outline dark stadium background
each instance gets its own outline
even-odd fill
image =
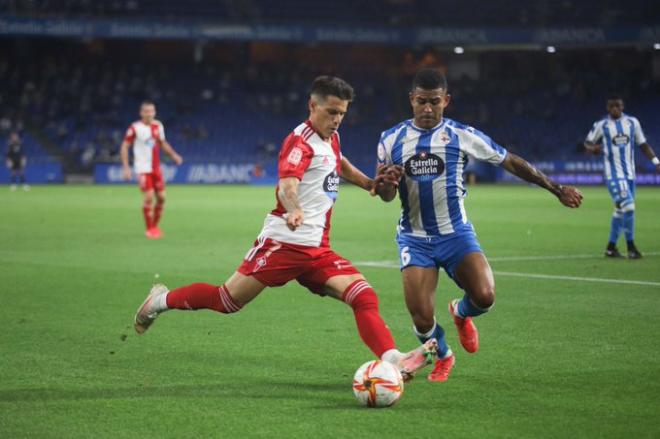
[[[578,146],[595,120],[604,114],[604,98],[612,91],[624,94],[628,110],[640,119],[652,146],[660,139],[660,8],[651,1],[501,1],[497,2],[393,0],[380,1],[342,0],[332,2],[207,0],[171,1],[143,0],[0,0],[0,138],[19,130],[29,158],[28,177],[32,183],[72,181],[119,182],[118,149],[127,125],[137,118],[137,106],[143,98],[154,99],[171,143],[186,158],[186,166],[165,172],[174,182],[223,183],[272,183],[275,158],[282,138],[306,115],[306,91],[311,79],[320,74],[338,74],[355,85],[357,97],[341,130],[345,154],[367,171],[372,171],[379,133],[409,115],[407,92],[412,75],[419,66],[436,66],[447,72],[453,101],[446,115],[477,127],[565,182],[600,183],[601,159],[586,155]],[[649,162],[638,153],[639,184],[660,184]],[[472,169],[482,181],[506,178],[491,167],[477,165]],[[0,178],[8,179],[4,168]]]

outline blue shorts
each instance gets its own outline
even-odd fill
[[[400,270],[411,266],[443,268],[449,277],[456,281],[454,274],[457,266],[467,254],[476,252],[483,253],[478,241],[472,223],[467,223],[464,228],[449,235],[425,237],[417,237],[406,234],[397,235],[400,259]]]
[[[610,179],[606,181],[607,187],[616,206],[619,208],[629,204],[634,203],[635,191],[635,180],[627,179]]]

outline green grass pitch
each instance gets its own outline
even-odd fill
[[[582,209],[568,210],[543,190],[522,186],[472,186],[465,206],[496,274],[497,304],[492,312],[476,321],[481,333],[481,350],[473,356],[462,351],[446,310],[447,301],[460,293],[443,274],[438,291],[438,318],[447,330],[449,342],[457,354],[457,364],[448,383],[426,383],[424,374],[408,385],[400,403],[391,409],[374,410],[358,407],[350,387],[353,371],[372,356],[359,340],[350,309],[339,302],[314,296],[296,284],[266,291],[239,314],[227,316],[209,312],[172,312],[163,316],[146,335],[139,337],[132,330],[132,316],[156,277],[171,287],[198,281],[220,283],[234,271],[259,231],[265,214],[274,206],[273,188],[215,186],[201,187],[171,187],[162,225],[166,238],[151,242],[143,237],[140,195],[136,187],[35,187],[28,193],[0,190],[0,437],[196,437],[351,437],[660,437],[660,189],[638,189],[636,242],[647,258],[639,261],[605,260],[601,255],[608,236],[611,207],[605,188],[587,188]],[[331,239],[335,250],[355,262],[396,262],[394,235],[398,205],[381,203],[354,188],[343,186],[335,209]],[[399,271],[394,268],[361,266],[380,296],[382,313],[402,350],[416,345],[402,297]],[[641,281],[636,284],[616,283],[620,280]],[[570,278],[607,279],[601,282]]]

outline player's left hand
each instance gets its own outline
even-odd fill
[[[565,206],[572,208],[577,208],[581,205],[583,197],[581,193],[577,188],[570,186],[562,186],[558,197],[560,202]]]
[[[175,164],[177,165],[181,165],[183,162],[183,158],[178,154],[174,154],[172,158]]]

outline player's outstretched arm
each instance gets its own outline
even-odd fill
[[[588,141],[584,141],[583,145],[586,151],[592,154],[597,155],[601,153],[602,149],[602,145]]]
[[[374,184],[373,180],[367,176],[350,162],[346,157],[342,157],[341,161],[341,165],[342,177],[346,180],[365,190],[369,191],[373,188]]]
[[[288,228],[293,231],[303,224],[304,218],[303,211],[299,201],[297,192],[299,184],[298,178],[294,177],[286,177],[279,180],[277,195],[280,202],[287,211],[286,219]]]
[[[660,160],[656,155],[654,151],[651,146],[647,143],[642,143],[640,147],[646,156],[655,166],[657,172],[660,172]]]
[[[128,141],[124,140],[120,147],[120,155],[123,167],[123,175],[125,180],[131,180],[131,170],[129,162],[129,148],[131,144]]]
[[[163,140],[161,143],[164,152],[174,161],[176,165],[181,165],[183,162],[183,158],[178,154],[167,140]]]
[[[515,154],[509,152],[502,163],[501,166],[510,173],[526,181],[537,185],[548,190],[556,196],[562,204],[568,207],[575,208],[579,207],[582,201],[582,193],[575,187],[561,185],[553,181],[521,157]]]

